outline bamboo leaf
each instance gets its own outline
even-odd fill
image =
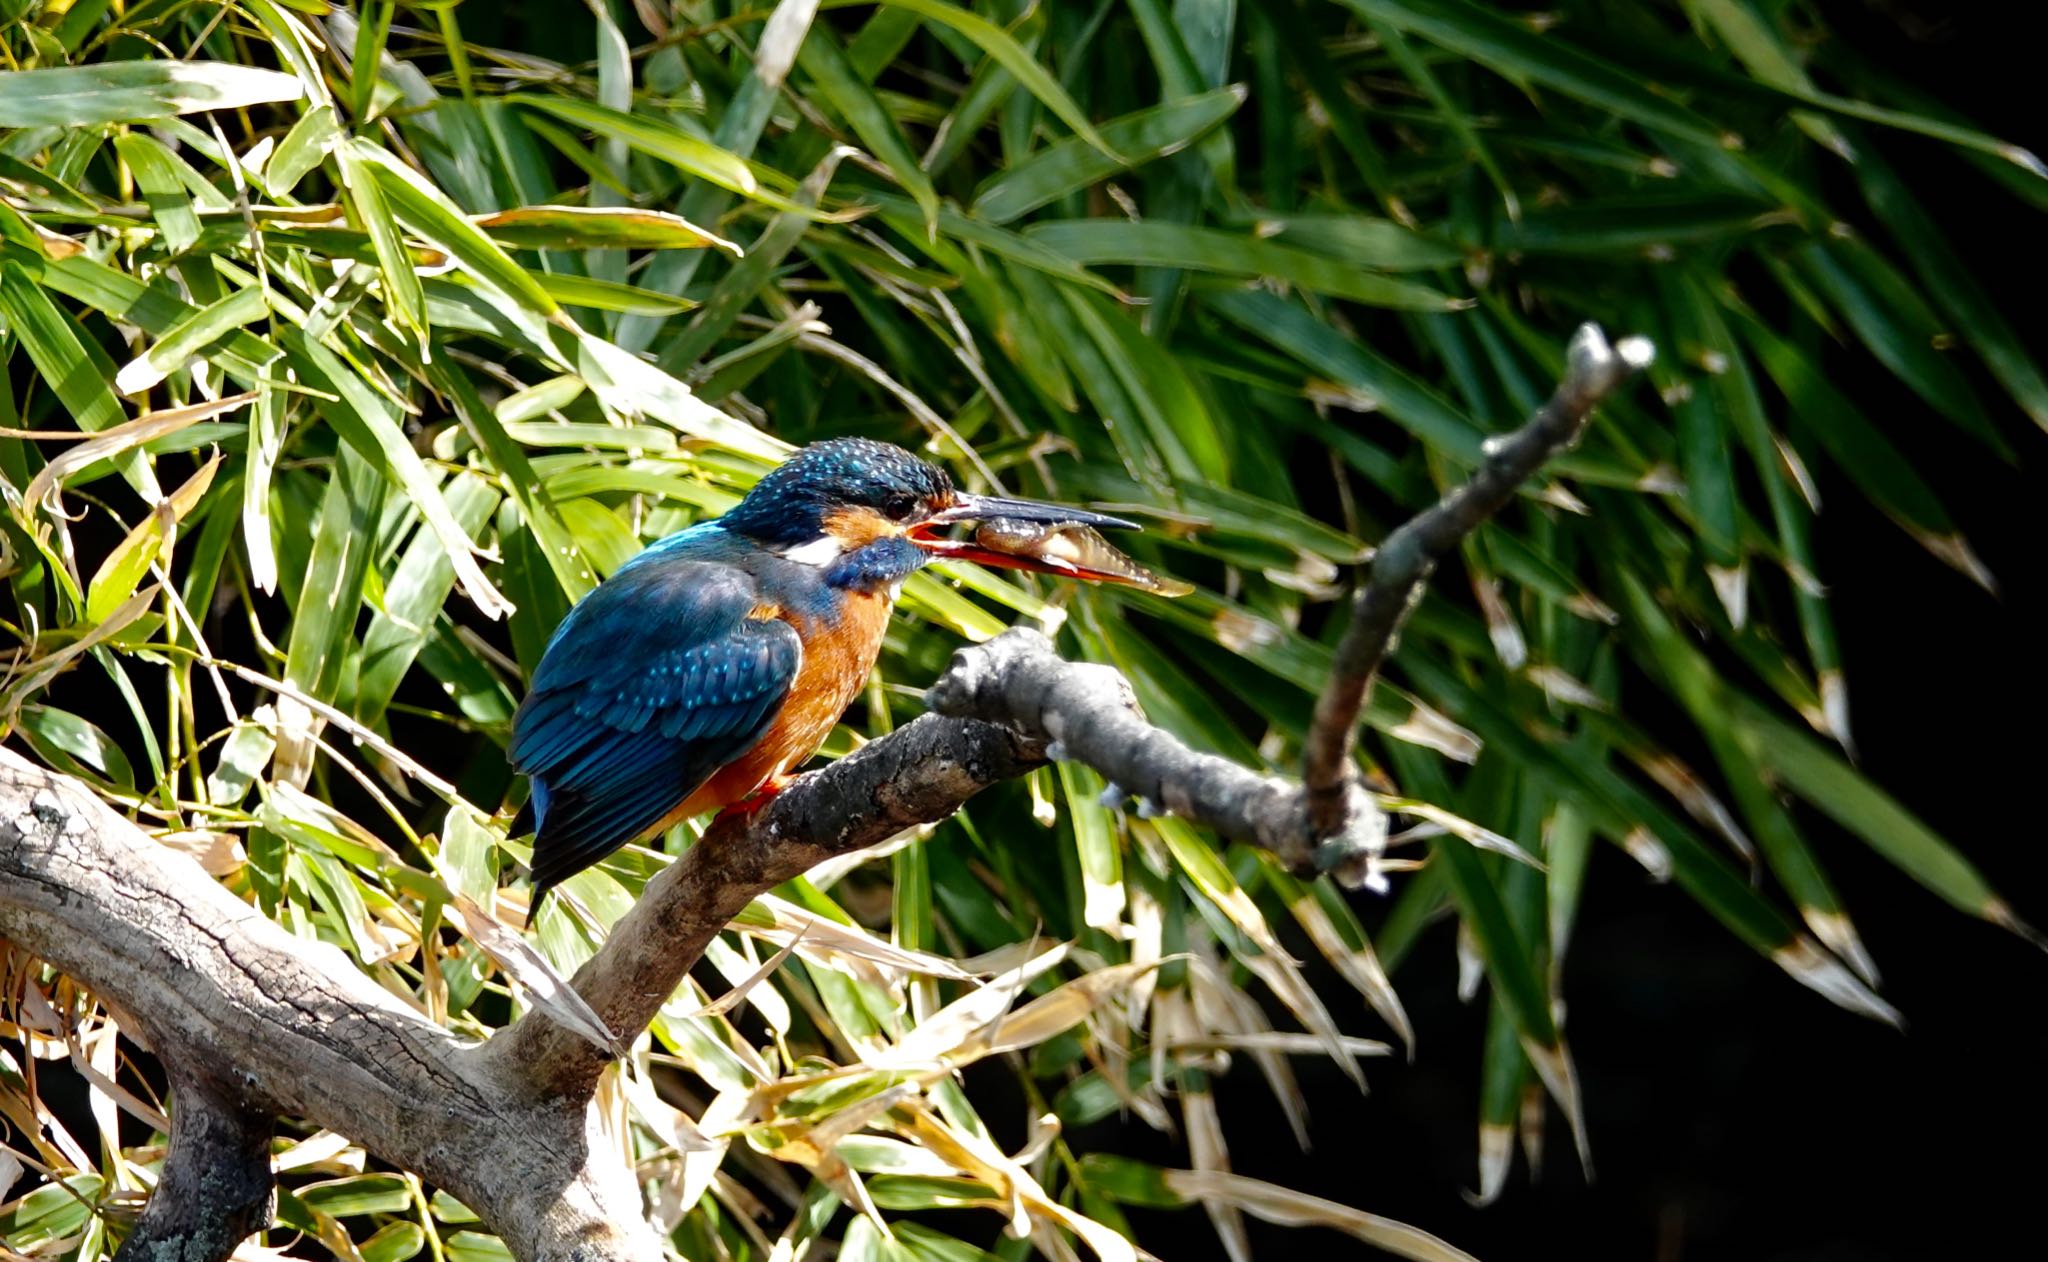
[[[82,66],[11,71],[0,80],[0,127],[88,127],[108,123],[144,121],[206,110],[227,110],[300,99],[305,91],[296,77],[271,70],[223,63],[140,59]]]
[[[189,361],[226,333],[258,321],[270,312],[266,290],[260,286],[238,290],[177,322],[145,353],[126,364],[115,377],[114,388],[121,394],[135,395],[160,383],[165,377],[184,368]]]
[[[1199,94],[1142,110],[1102,124],[1099,133],[1113,155],[1079,137],[1056,142],[986,180],[976,193],[970,212],[975,218],[1004,225],[1038,208],[1119,172],[1176,153],[1231,116],[1246,100],[1246,90],[1240,85]]]
[[[448,253],[475,276],[544,315],[555,315],[559,309],[545,288],[431,183],[380,147],[358,139],[351,142],[348,151],[359,168],[367,169],[397,216],[420,235]]]
[[[589,102],[554,96],[515,94],[507,100],[644,152],[726,190],[752,196],[759,184],[747,163],[718,146],[697,138],[675,126]]]
[[[1306,289],[1371,305],[1418,311],[1453,311],[1470,304],[1419,284],[1332,265],[1331,261],[1284,245],[1216,230],[1162,222],[1102,219],[1044,222],[1033,227],[1025,235],[1034,243],[1079,264],[1124,263],[1180,268],[1278,280]]]

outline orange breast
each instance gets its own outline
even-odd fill
[[[788,698],[761,740],[734,762],[715,774],[667,820],[668,824],[728,806],[747,797],[767,781],[802,764],[814,754],[849,705],[862,691],[878,656],[893,604],[885,593],[847,593],[837,620],[808,620],[785,610],[780,616],[796,628],[804,646],[802,662]]]

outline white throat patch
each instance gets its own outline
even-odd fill
[[[802,564],[819,567],[832,563],[843,555],[844,545],[840,539],[828,533],[810,541],[783,549],[782,554],[785,558]]]

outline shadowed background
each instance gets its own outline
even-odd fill
[[[1458,1193],[1475,1185],[1472,1143],[1484,1006],[1457,1004],[1451,926],[1434,926],[1395,977],[1419,1031],[1417,1063],[1370,1065],[1370,1100],[1322,1062],[1298,1064],[1313,1105],[1314,1152],[1302,1156],[1251,1074],[1233,1074],[1221,1106],[1241,1169],[1412,1221],[1493,1262],[1563,1256],[1728,1262],[1883,1262],[1965,1256],[2041,1237],[2036,1189],[2047,1170],[2048,1095],[2024,1088],[2048,1062],[2048,958],[2001,931],[1957,917],[1810,811],[1804,813],[1882,972],[1886,994],[1907,1019],[1903,1036],[1816,1001],[1674,890],[1644,895],[1645,876],[1624,863],[1595,862],[1565,973],[1573,1047],[1584,1086],[1598,1179],[1586,1186],[1553,1111],[1543,1181],[1531,1187],[1521,1162],[1498,1204],[1473,1209]],[[1990,598],[1906,540],[1832,472],[1822,475],[1817,544],[1842,632],[1862,768],[1967,851],[2032,923],[2048,922],[2048,851],[2035,795],[2044,766],[2040,718],[2048,708],[2048,568],[2043,556],[2041,471],[2048,468],[2048,436],[2019,433],[2017,468],[1953,442],[1922,466],[1935,485],[1977,488],[1951,506],[1999,581],[2002,595]],[[2032,96],[2039,69],[2004,5],[1850,3],[1819,6],[1840,38],[1974,118],[2008,121],[2019,144],[2044,141]],[[1953,186],[1933,163],[1902,171],[2006,310],[2036,310],[2048,276],[2041,251],[2000,245],[2039,236],[2040,216],[2014,202]],[[1904,416],[1924,409],[1867,371],[1834,379],[1869,409]],[[1145,1229],[1184,1232],[1176,1259],[1215,1256],[1207,1225],[1191,1215],[1150,1216]],[[1253,1224],[1255,1248],[1348,1257],[1342,1245]],[[2040,323],[2024,333],[2041,350]]]

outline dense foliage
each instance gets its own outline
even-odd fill
[[[1387,973],[1445,915],[1491,1008],[1478,1118],[1482,1192],[1501,1188],[1516,1127],[1543,1127],[1542,1092],[1578,1116],[1559,999],[1578,892],[1600,839],[1686,891],[1746,943],[1837,1004],[1888,1019],[1873,967],[1806,834],[1818,810],[1963,912],[2023,929],[1960,854],[1851,767],[1849,693],[1810,532],[1824,462],[1964,576],[1989,584],[1913,454],[2048,422],[2048,385],[1890,163],[1902,146],[1931,146],[1986,195],[2048,204],[2042,164],[1869,70],[1795,2],[1565,3],[1535,15],[1460,0],[735,3],[239,0],[0,0],[0,544],[0,732],[87,781],[299,935],[330,942],[441,1021],[482,1036],[523,1002],[517,975],[442,915],[456,892],[519,924],[526,904],[502,745],[522,681],[566,606],[646,542],[725,507],[792,443],[857,432],[924,447],[969,485],[1113,506],[1156,525],[1137,550],[1200,589],[1182,602],[937,566],[911,581],[879,675],[828,754],[901,721],[956,643],[1034,618],[1071,654],[1120,666],[1153,719],[1228,757],[1288,770],[1339,629],[1345,577],[1391,524],[1431,499],[1549,390],[1569,329],[1585,318],[1656,339],[1655,388],[1608,407],[1586,443],[1441,573],[1372,701],[1367,755],[1419,863],[1385,905],[1291,878],[1260,854],[1106,807],[1090,774],[1064,767],[996,794],[930,835],[793,885],[728,934],[636,1053],[616,1095],[658,1216],[685,1257],[755,1258],[826,1235],[849,1257],[1128,1256],[1120,1205],[1204,1205],[1238,1257],[1244,1212],[1331,1225],[1412,1257],[1459,1255],[1387,1221],[1232,1175],[1212,1093],[1235,1060],[1307,1131],[1288,1057],[1326,1054],[1361,1075],[1360,997],[1399,1044],[1415,1041]],[[103,1256],[149,1187],[164,1128],[147,1070],[92,996],[14,956],[5,993],[0,1241],[23,1254]],[[281,1227],[368,1262],[491,1256],[462,1208],[324,1133],[285,1147]],[[580,962],[665,856],[637,848],[570,882],[531,934],[558,971]],[[1188,1171],[1075,1149],[1063,1131],[1115,1115],[1184,1136]],[[1018,1117],[983,1118],[948,1068],[1005,1060],[1031,1107],[1023,1152]],[[91,1130],[36,1106],[38,1078],[67,1060],[92,1080]],[[1897,379],[1894,415],[1860,413],[1830,376],[1841,364]],[[957,1205],[989,1208],[964,1245],[914,1214]],[[1355,991],[1314,987],[1290,950],[1319,953]]]

